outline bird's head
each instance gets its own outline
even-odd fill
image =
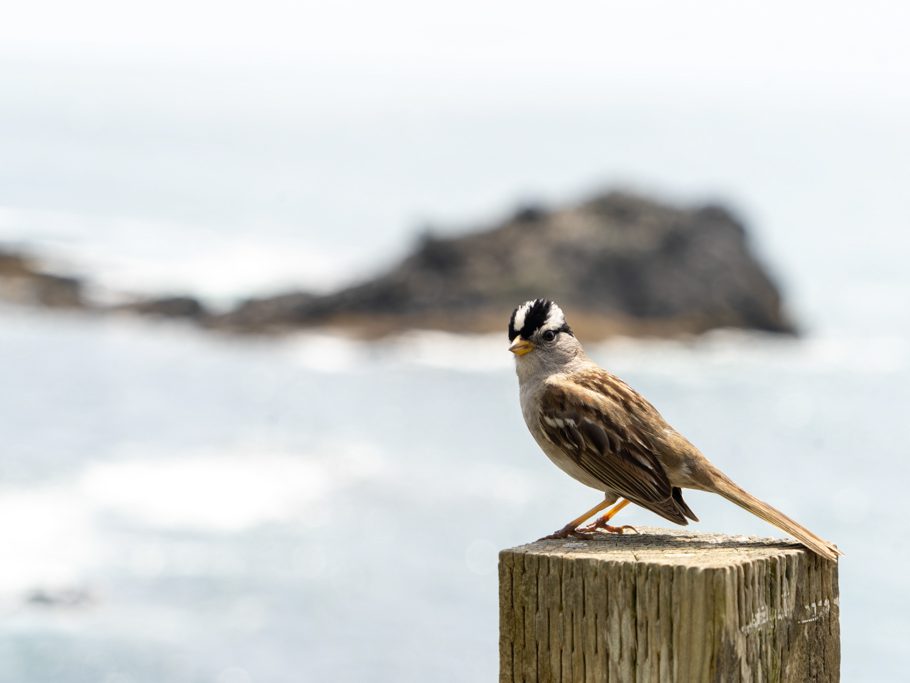
[[[562,310],[555,302],[545,299],[536,299],[522,304],[514,310],[509,321],[508,334],[511,343],[509,350],[514,353],[519,363],[556,365],[570,361],[579,355],[581,347],[566,321]]]

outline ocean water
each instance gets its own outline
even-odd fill
[[[0,347],[5,379],[0,405],[4,418],[0,542],[7,551],[0,569],[0,672],[6,681],[112,681],[489,680],[497,674],[497,550],[538,538],[595,502],[597,495],[563,476],[538,450],[523,426],[505,339],[424,333],[367,345],[317,333],[279,341],[249,342],[209,335],[175,325],[3,310]],[[667,417],[734,478],[842,547],[841,598],[845,680],[899,679],[909,606],[902,567],[910,558],[900,506],[909,470],[890,429],[870,425],[901,425],[910,395],[910,350],[904,339],[888,336],[791,340],[722,333],[687,343],[619,341],[595,346],[592,354],[649,396]],[[686,497],[703,521],[696,529],[772,536],[776,531],[718,498],[693,492]],[[650,512],[629,510],[624,523],[661,524]],[[57,603],[36,600],[38,590]]]
[[[455,77],[330,74],[323,82],[311,72],[4,60],[0,126],[0,242],[34,249],[59,267],[89,274],[96,295],[113,300],[130,292],[196,292],[215,305],[289,285],[323,289],[365,277],[393,260],[426,224],[447,233],[490,222],[528,198],[556,204],[617,183],[685,202],[721,198],[745,216],[757,251],[784,285],[785,300],[804,332],[796,340],[721,332],[692,341],[620,340],[589,346],[593,356],[639,389],[727,474],[847,551],[840,569],[844,680],[891,681],[904,677],[910,601],[902,568],[910,557],[902,505],[910,466],[902,434],[910,397],[910,277],[908,273],[910,144],[906,101],[794,89],[770,98],[766,89],[592,88],[580,81],[542,89],[535,73],[519,84]],[[597,497],[555,469],[531,441],[519,413],[516,382],[504,335],[461,337],[421,331],[376,343],[355,342],[327,331],[274,340],[229,339],[176,324],[1,308],[0,313],[0,548],[0,681],[31,683],[278,683],[304,681],[475,681],[495,679],[497,668],[497,550],[541,537],[594,503]],[[720,499],[695,493],[686,495],[706,531],[771,535],[776,531]],[[629,510],[624,523],[661,524],[645,511]]]

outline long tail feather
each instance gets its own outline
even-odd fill
[[[714,481],[714,489],[716,493],[794,537],[808,548],[821,556],[833,561],[837,561],[837,557],[844,554],[834,544],[823,539],[771,506],[755,497],[737,485],[724,475],[716,471]]]

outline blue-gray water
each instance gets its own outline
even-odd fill
[[[903,678],[910,603],[903,576],[909,553],[902,501],[910,468],[903,433],[910,382],[910,279],[908,275],[910,143],[906,102],[794,91],[776,98],[750,84],[724,92],[601,88],[572,82],[555,93],[530,77],[517,88],[465,79],[367,82],[338,75],[315,88],[313,73],[181,69],[162,66],[65,66],[6,60],[0,78],[6,98],[0,116],[0,241],[28,244],[92,275],[104,297],[126,290],[196,289],[216,300],[294,283],[323,287],[354,279],[402,251],[422,220],[440,219],[450,231],[463,221],[491,219],[522,198],[562,199],[626,180],[683,200],[728,197],[749,221],[757,248],[785,285],[786,300],[806,333],[798,340],[719,334],[694,342],[616,342],[594,348],[595,357],[630,381],[732,477],[846,550],[841,569],[844,680],[889,681]],[[550,465],[525,432],[504,338],[421,334],[370,346],[319,333],[281,341],[233,341],[175,325],[0,309],[0,548],[0,681],[74,683],[491,680],[497,668],[496,551],[550,532],[597,499]],[[687,495],[705,530],[773,535],[774,530],[719,499]],[[41,589],[55,596],[69,590],[78,604],[49,606],[27,598]],[[629,511],[625,523],[660,523],[646,512]]]
[[[6,558],[0,571],[3,593],[0,668],[9,681],[109,681],[490,680],[498,667],[495,551],[550,532],[596,500],[596,495],[566,478],[535,448],[520,419],[514,378],[503,339],[426,335],[375,345],[352,344],[322,336],[259,344],[227,340],[165,325],[49,316],[5,310],[0,349],[4,361],[2,535]],[[904,340],[888,335],[795,341],[718,334],[693,344],[619,342],[595,347],[596,356],[639,388],[733,477],[846,549],[840,576],[845,679],[898,679],[909,604],[900,567],[910,559],[900,504],[910,470],[897,443],[908,400],[910,350]],[[774,534],[765,524],[707,494],[687,496],[703,521],[696,528],[748,534]],[[24,601],[35,588],[85,591],[85,605],[53,607]],[[630,510],[625,523],[660,523],[647,512]]]

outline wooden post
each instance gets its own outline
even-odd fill
[[[840,650],[837,566],[794,544],[768,539],[724,536],[639,527],[640,534],[606,535],[589,540],[539,541],[500,553],[500,683],[677,681],[683,683],[747,681],[826,682],[839,681]]]

